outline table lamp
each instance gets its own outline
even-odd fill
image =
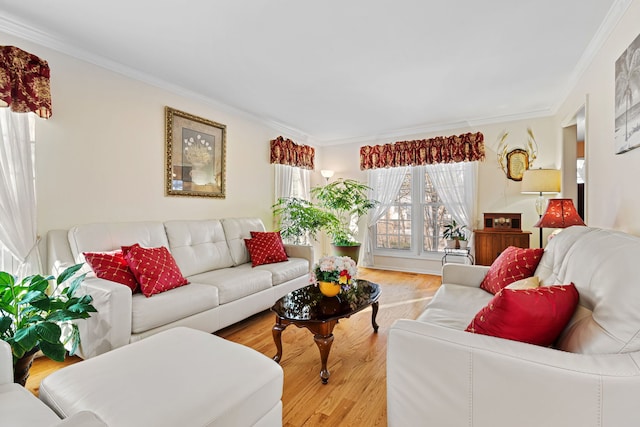
[[[585,226],[586,225],[578,213],[573,203],[572,199],[550,199],[546,210],[544,214],[534,226],[534,227],[547,228],[566,228],[570,226],[577,225]]]
[[[556,193],[560,192],[560,181],[561,177],[560,170],[550,169],[529,169],[524,171],[522,180],[521,193],[530,194],[537,194],[539,195],[536,201],[536,211],[540,219],[544,211],[545,201],[542,193]],[[543,248],[543,232],[541,227],[539,233],[540,248]]]

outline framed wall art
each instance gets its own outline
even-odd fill
[[[639,147],[640,142],[640,36],[639,34],[615,62],[615,132],[614,136],[615,154],[620,154]]]
[[[225,163],[226,141],[226,126],[222,124],[165,106],[166,169],[165,188],[165,195],[225,198]]]

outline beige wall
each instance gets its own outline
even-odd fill
[[[2,35],[3,43],[15,45],[47,60],[50,64],[53,104],[52,119],[37,121],[36,173],[38,202],[38,231],[42,236],[49,230],[88,222],[215,218],[237,216],[254,216],[262,218],[267,227],[272,227],[271,208],[274,193],[273,168],[269,163],[268,143],[278,132],[242,114],[186,98],[54,51],[7,35]],[[171,107],[227,125],[226,186],[227,199],[168,197],[164,195],[165,168],[164,163],[164,106]]]
[[[614,70],[615,62],[632,41],[640,34],[640,0],[635,0],[631,4],[611,35],[606,40],[589,66],[560,108],[556,118],[559,127],[575,114],[586,101],[586,129],[585,148],[587,175],[586,186],[586,223],[591,226],[618,229],[634,234],[640,235],[640,198],[637,185],[640,180],[640,148],[617,156],[614,152]]]

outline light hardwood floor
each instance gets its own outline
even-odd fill
[[[333,331],[335,337],[328,360],[328,368],[331,374],[328,384],[323,385],[319,377],[320,365],[319,352],[312,335],[307,329],[290,326],[282,333],[283,353],[281,364],[284,371],[283,412],[283,426],[288,427],[313,426],[386,426],[386,352],[388,329],[397,318],[415,318],[421,313],[440,284],[440,276],[359,268],[359,277],[380,284],[382,291],[377,321],[380,327],[376,335],[371,326],[371,307],[339,323]],[[275,319],[272,313],[266,311],[237,324],[217,332],[219,336],[250,347],[270,357],[274,356],[276,351],[271,332]],[[76,357],[70,357],[63,363],[53,362],[45,357],[35,360],[27,386],[36,395],[40,382],[45,376],[64,366],[81,361]]]

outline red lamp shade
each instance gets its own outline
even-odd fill
[[[578,214],[574,205],[572,199],[549,199],[547,208],[544,214],[534,226],[534,227],[547,228],[564,228],[575,225],[585,226],[586,225]]]

